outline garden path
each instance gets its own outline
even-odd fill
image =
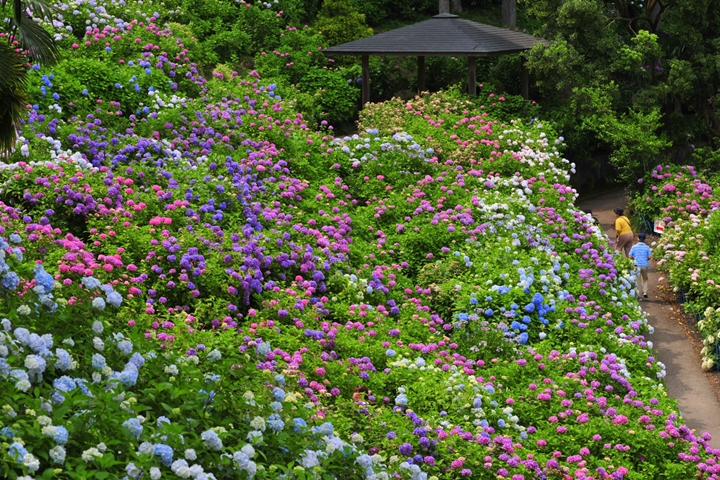
[[[666,386],[669,395],[678,399],[680,410],[688,426],[699,433],[708,432],[713,436],[711,443],[714,448],[720,448],[720,404],[711,378],[713,374],[704,372],[701,368],[701,360],[693,333],[686,328],[671,304],[661,298],[657,288],[659,274],[652,264],[649,270],[649,299],[642,302],[642,306],[649,316],[648,321],[656,329],[650,338],[657,352],[657,358],[666,365]],[[614,238],[614,219],[613,208],[618,207],[625,208],[629,198],[621,191],[607,193],[585,200],[581,197],[577,200],[578,207],[585,210],[590,209],[609,238]],[[647,243],[651,243],[651,236]]]

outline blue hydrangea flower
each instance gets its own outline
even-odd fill
[[[67,429],[63,426],[56,426],[56,434],[54,435],[54,439],[59,445],[63,445],[67,443],[69,435]]]
[[[97,279],[91,276],[87,277],[83,277],[81,281],[82,285],[87,289],[90,290],[94,290],[98,288],[101,284],[101,282]]]
[[[276,401],[280,402],[284,400],[285,396],[285,392],[282,388],[276,387],[275,387],[272,392],[274,397]]]
[[[8,448],[9,455],[16,459],[16,461],[22,463],[24,456],[28,454],[28,453],[24,446],[17,442],[13,442]]]
[[[122,425],[130,430],[130,433],[138,439],[142,433],[143,429],[142,425],[137,418],[131,418],[122,423]]]
[[[65,461],[66,455],[66,451],[64,447],[57,445],[49,451],[50,457],[54,463],[62,465]]]
[[[265,356],[266,354],[270,352],[271,348],[269,343],[267,342],[263,342],[256,346],[257,351],[261,356]]]
[[[362,467],[367,469],[371,469],[372,467],[372,458],[367,454],[363,454],[359,456],[358,456],[356,460],[356,464],[357,463]]]
[[[62,376],[57,378],[53,381],[53,387],[58,390],[64,392],[69,392],[78,387],[76,383],[71,377],[66,376]]]
[[[40,375],[45,371],[46,366],[46,362],[44,358],[38,355],[31,354],[26,357],[24,364],[25,366],[31,374]]]
[[[54,286],[54,280],[52,276],[46,272],[42,266],[36,267],[35,280],[37,285],[43,287],[46,293],[50,293]]]
[[[159,456],[164,464],[167,466],[171,465],[173,461],[173,450],[170,446],[163,444],[154,444],[153,454]]]
[[[236,451],[233,455],[233,459],[236,463],[240,469],[246,469],[249,463],[250,459],[247,454],[241,451]]]
[[[117,344],[118,348],[121,352],[122,353],[127,355],[131,353],[132,353],[133,347],[132,343],[130,341],[124,340],[122,341],[121,341]]]
[[[104,310],[105,306],[105,300],[100,297],[96,297],[92,302],[92,306],[97,309],[100,310]]]
[[[213,430],[207,430],[201,434],[201,438],[205,443],[208,448],[215,450],[221,450],[223,446],[222,442],[217,433]]]
[[[27,345],[35,352],[39,353],[43,352],[47,353],[48,346],[47,346],[44,338],[34,333],[31,333],[28,339]]]
[[[145,360],[142,355],[141,355],[137,352],[133,354],[128,362],[129,363],[133,365],[137,368],[141,368],[144,364]]]
[[[279,431],[283,429],[285,424],[281,418],[278,414],[274,413],[269,416],[268,421],[268,426],[274,431]]]
[[[96,369],[101,370],[106,367],[106,361],[105,357],[100,354],[96,353],[92,355],[92,367]]]
[[[112,293],[107,294],[106,300],[111,306],[116,307],[116,308],[120,306],[123,300],[121,295],[118,292],[114,291],[110,292]]]
[[[305,420],[301,418],[297,417],[293,419],[294,427],[294,431],[299,433],[306,428],[307,428],[307,424]]]
[[[30,333],[28,329],[24,328],[20,327],[22,328],[17,328],[13,333],[17,340],[21,343],[27,345],[29,341],[30,335]]]
[[[321,435],[331,436],[334,432],[334,428],[333,424],[329,422],[326,422],[316,428],[318,433]]]
[[[18,244],[22,243],[22,239],[19,234],[13,233],[9,236],[9,241],[12,243],[17,245]]]
[[[19,276],[14,272],[9,272],[1,277],[0,281],[0,285],[4,288],[8,290],[15,290],[18,286],[20,282]]]
[[[122,384],[127,387],[130,387],[135,385],[137,381],[138,375],[138,371],[135,367],[130,364],[128,364],[124,370],[120,374],[119,379]]]

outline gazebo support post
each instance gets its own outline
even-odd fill
[[[468,94],[472,96],[476,95],[476,57],[472,56],[468,56],[468,64],[469,68],[468,75]]]
[[[425,56],[418,56],[418,94],[421,94],[425,89]]]
[[[370,97],[369,62],[369,55],[363,55],[361,60],[362,64],[362,106],[363,106],[370,101]]]
[[[524,99],[527,100],[529,99],[529,75],[527,65],[523,59],[521,69],[521,94]]]

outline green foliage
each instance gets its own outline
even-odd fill
[[[317,118],[326,119],[331,123],[337,123],[351,120],[358,110],[360,94],[360,90],[351,79],[346,79],[343,70],[319,69],[312,69],[301,81],[299,85],[301,91],[313,94],[315,98],[313,108]]]
[[[340,44],[361,38],[373,35],[373,29],[367,26],[364,14],[360,13],[350,4],[348,0],[324,0],[315,26],[320,33],[327,39],[327,43],[331,46]]]
[[[283,0],[281,7],[283,12],[283,18],[287,23],[289,25],[298,25],[304,23],[308,23],[315,19],[322,4],[322,0]]]
[[[437,0],[351,0],[353,5],[361,12],[366,15],[369,24],[373,26],[381,25],[387,22],[399,21],[408,23],[423,20],[430,16],[438,13],[438,4]]]
[[[0,78],[0,157],[8,156],[15,144],[16,138],[16,132],[15,125],[23,114],[27,99],[27,78],[22,59],[7,42],[0,41],[0,70],[2,74]]]
[[[276,32],[280,26],[280,19],[275,10],[263,8],[251,8],[250,4],[241,3],[228,0],[209,0],[205,1],[177,0],[176,14],[172,16],[174,21],[188,26],[201,44],[201,57],[204,64],[227,63],[236,63],[253,56],[258,51],[264,48],[270,48],[276,41]]]
[[[316,28],[300,28],[288,27],[285,31],[277,32],[277,44],[274,49],[261,50],[255,57],[255,68],[263,78],[282,78],[285,82],[295,85],[299,83],[311,69],[322,68],[333,65],[321,51],[327,44],[325,38],[319,34]]]
[[[719,36],[714,26],[720,21],[720,6],[717,2],[682,0],[670,2],[641,2],[598,0],[526,0],[521,2],[529,16],[541,23],[536,33],[546,38],[548,43],[538,45],[528,53],[528,64],[539,98],[547,113],[570,140],[568,156],[587,161],[596,152],[610,152],[615,166],[621,166],[622,178],[630,178],[629,169],[641,174],[654,165],[650,159],[667,154],[669,146],[679,147],[694,143],[715,143],[720,134],[720,118],[716,112],[715,99],[718,94],[720,66],[717,60]],[[578,122],[578,112],[584,114],[583,121]]]
[[[659,131],[660,127],[661,115],[658,108],[648,113],[633,111],[618,116],[613,108],[613,101],[618,95],[617,87],[612,83],[606,86],[573,88],[572,111],[579,120],[577,129],[593,134],[600,141],[612,146],[611,162],[615,167],[622,181],[633,184],[635,180],[657,164],[658,156],[663,149],[667,148],[670,144]]]
[[[279,45],[271,51],[262,51],[256,57],[255,66],[258,73],[265,79],[271,79],[280,85],[282,95],[287,96],[285,89],[297,100],[297,108],[305,114],[309,120],[318,123],[323,120],[333,123],[351,120],[356,114],[359,107],[360,88],[356,80],[359,76],[359,66],[347,68],[335,67],[333,59],[328,59],[321,51],[328,41],[314,28],[300,28],[288,27],[279,37]]]
[[[60,54],[53,38],[38,22],[42,20],[52,21],[54,12],[50,4],[44,0],[31,0],[30,2],[18,0],[13,1],[1,0],[0,5],[0,17],[4,18],[0,31],[4,35],[0,36],[0,158],[8,157],[16,141],[16,125],[22,116],[27,100],[27,78],[23,59],[47,65],[53,65]],[[33,9],[35,17],[30,16],[29,5]],[[14,47],[20,47],[19,51]]]

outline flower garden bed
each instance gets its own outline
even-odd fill
[[[0,166],[0,289],[3,473],[8,478],[461,478],[585,478],[590,479],[715,478],[719,451],[711,448],[708,435],[687,429],[663,386],[664,366],[655,360],[645,317],[635,300],[629,262],[615,255],[597,226],[574,206],[575,192],[567,185],[573,166],[561,157],[562,139],[542,122],[512,120],[503,113],[505,99],[487,95],[474,104],[453,91],[367,107],[361,119],[362,134],[337,139],[328,125],[315,133],[272,84],[257,77],[205,80],[197,70],[189,40],[153,24],[153,14],[130,19],[78,2],[72,7],[85,15],[108,15],[115,26],[90,31],[84,43],[65,38],[66,59],[53,71],[38,70],[33,78],[37,102],[21,129],[22,140],[10,163]],[[120,87],[72,74],[71,63],[94,57]]]
[[[694,318],[698,330],[703,339],[702,366],[705,370],[717,369],[720,358],[719,332],[720,328],[720,312],[716,311],[720,304],[720,259],[717,247],[717,239],[720,232],[720,218],[717,214],[720,203],[714,194],[714,186],[718,184],[718,174],[705,174],[697,171],[691,166],[680,166],[660,165],[646,178],[641,180],[646,192],[634,199],[633,204],[637,210],[655,218],[662,218],[668,226],[654,248],[658,268],[665,272],[674,292],[683,300],[686,312]]]

